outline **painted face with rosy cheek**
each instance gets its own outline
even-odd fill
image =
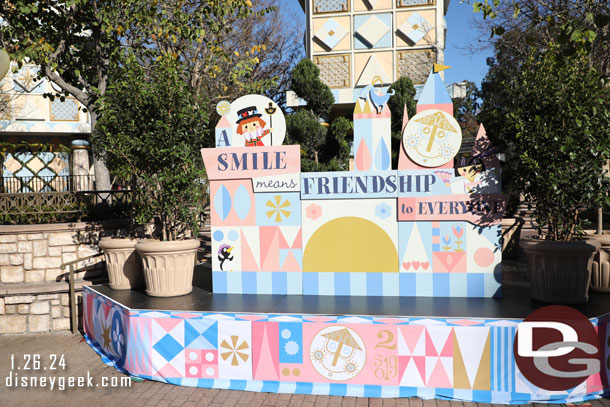
[[[258,121],[253,121],[243,125],[243,127],[244,131],[249,133],[251,132],[255,132],[260,126]]]

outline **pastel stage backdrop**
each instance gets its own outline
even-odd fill
[[[149,311],[129,309],[84,286],[84,328],[87,340],[105,362],[132,376],[185,386],[254,391],[368,397],[400,397],[443,398],[487,403],[572,402],[609,395],[610,343],[609,316],[590,320],[597,329],[601,347],[602,369],[577,387],[566,391],[552,392],[536,387],[523,376],[516,365],[513,354],[513,341],[519,320],[505,320],[314,315]]]
[[[456,157],[462,141],[460,126],[452,116],[452,103],[438,74],[432,72],[419,99],[417,116],[405,120],[398,170],[391,170],[390,130],[391,118],[387,102],[390,96],[370,85],[362,89],[354,111],[354,172],[300,173],[300,146],[281,145],[285,135],[285,120],[279,107],[263,96],[244,96],[232,103],[221,102],[217,108],[221,118],[216,130],[216,148],[201,150],[210,181],[214,293],[334,295],[500,297],[501,264],[500,225],[506,197],[500,194],[500,168],[482,126],[469,157]]]

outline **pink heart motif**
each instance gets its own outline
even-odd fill
[[[422,268],[425,270],[427,270],[429,266],[429,262],[426,261],[426,262],[421,263]]]
[[[415,261],[412,262],[414,268],[415,268],[416,271],[419,268],[420,264],[420,263],[418,260],[417,262]]]
[[[410,268],[411,264],[411,262],[403,262],[402,265],[407,271]]]

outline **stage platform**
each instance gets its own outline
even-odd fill
[[[573,402],[608,396],[610,370],[610,303],[608,294],[591,292],[588,304],[576,307],[597,327],[602,348],[602,370],[575,388],[560,392],[552,392],[538,388],[527,380],[516,366],[512,349],[517,325],[533,311],[545,305],[530,300],[527,288],[504,287],[502,299],[481,298],[365,297],[213,294],[206,273],[198,272],[192,294],[170,298],[153,298],[140,291],[115,291],[104,285],[84,287],[84,328],[89,342],[105,362],[130,375],[179,385],[253,391],[374,397],[406,397],[441,398],[490,403]]]

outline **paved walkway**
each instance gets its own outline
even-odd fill
[[[13,407],[43,407],[48,406],[77,407],[164,406],[189,407],[196,406],[297,406],[317,407],[334,406],[393,406],[426,407],[488,407],[490,405],[439,400],[401,399],[383,399],[325,396],[261,393],[181,387],[152,381],[136,382],[128,381],[126,387],[103,387],[104,383],[120,382],[121,378],[128,379],[114,369],[103,364],[97,354],[86,344],[81,336],[54,333],[39,335],[0,336],[0,406]],[[22,387],[7,387],[7,377],[11,377],[12,372],[13,383],[24,376],[48,377],[46,388]],[[83,377],[82,381],[85,386],[89,378],[93,387],[76,388],[70,387],[67,377]],[[610,407],[610,399],[592,401],[592,407]],[[35,370],[34,361],[38,359],[36,355],[40,355],[40,367]],[[31,370],[25,370],[27,355],[31,355],[29,366]],[[51,370],[53,355],[56,355],[55,370]],[[64,384],[65,388],[61,391],[61,376],[66,377]],[[64,358],[65,369],[60,366],[61,354]],[[53,384],[56,388],[50,391],[51,380],[55,380]],[[12,369],[11,358],[15,362]]]

